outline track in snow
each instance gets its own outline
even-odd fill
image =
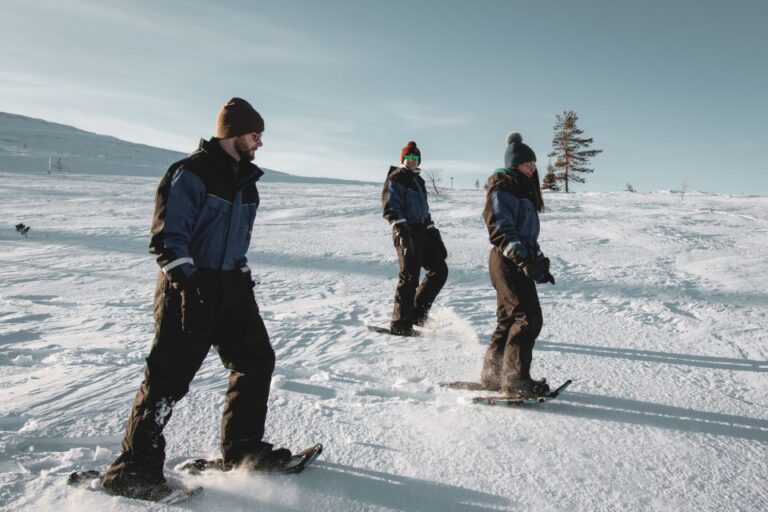
[[[410,511],[565,510],[759,510],[768,508],[765,475],[768,471],[768,256],[768,199],[688,194],[684,202],[673,194],[549,194],[542,220],[542,247],[552,260],[558,285],[539,288],[546,322],[535,353],[534,374],[556,381],[574,377],[572,388],[555,402],[529,409],[473,407],[467,393],[438,389],[439,381],[477,378],[488,337],[494,326],[495,296],[487,275],[488,242],[481,218],[482,192],[464,191],[432,200],[432,211],[450,252],[448,282],[434,309],[434,322],[418,340],[367,332],[366,324],[387,322],[397,269],[386,222],[379,215],[378,188],[369,186],[264,184],[249,260],[261,283],[255,291],[278,357],[267,430],[270,441],[295,448],[322,441],[326,448],[320,461],[299,478],[228,476],[188,478],[207,487],[202,499],[183,505],[188,510],[405,510]],[[73,469],[107,464],[115,455],[152,332],[151,303],[156,267],[146,250],[156,180],[141,178],[51,177],[2,174],[0,213],[8,225],[0,234],[0,384],[4,396],[0,411],[0,504],[11,510],[143,509],[128,500],[72,491],[63,483]],[[168,425],[168,470],[185,458],[215,454],[226,372],[212,353]],[[20,239],[11,226],[19,221],[32,226],[29,240]]]

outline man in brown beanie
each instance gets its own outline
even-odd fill
[[[122,445],[122,452],[108,469],[102,483],[108,493],[142,499],[158,500],[172,492],[163,475],[165,439],[162,433],[175,405],[188,391],[189,385],[213,345],[224,365],[230,372],[221,426],[222,466],[227,469],[244,465],[255,471],[280,470],[292,456],[288,449],[277,449],[263,440],[271,378],[275,363],[275,355],[253,294],[254,283],[246,259],[259,200],[256,183],[263,173],[252,161],[256,152],[263,144],[264,120],[248,102],[239,98],[233,98],[219,111],[215,138],[201,140],[199,148],[188,157],[171,165],[159,185],[151,231],[150,252],[156,255],[160,269],[154,303],[155,337],[146,362],[143,381],[133,403]]]

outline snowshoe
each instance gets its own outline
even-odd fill
[[[421,332],[416,329],[412,328],[408,329],[397,329],[393,330],[388,328],[372,325],[366,325],[367,329],[370,331],[383,334],[387,334],[399,336],[412,337],[417,337],[421,335]]]
[[[198,486],[189,488],[181,485],[164,482],[155,483],[143,481],[138,481],[133,485],[123,485],[112,488],[105,488],[102,483],[105,473],[95,470],[84,470],[71,473],[68,478],[67,484],[73,487],[90,491],[104,492],[114,496],[121,496],[132,499],[155,502],[165,504],[177,504],[202,494],[204,489]]]
[[[573,382],[570,379],[554,390],[544,394],[538,394],[530,391],[525,394],[522,393],[513,395],[485,396],[480,396],[472,398],[474,403],[483,403],[491,405],[501,404],[510,405],[516,405],[537,404],[553,400]],[[532,381],[535,383],[542,384],[540,381]]]
[[[291,474],[300,473],[316,460],[322,452],[322,444],[318,444],[292,455],[288,449],[273,450],[267,458],[263,458],[255,463],[248,462],[242,465],[236,466],[224,464],[223,459],[194,459],[181,464],[175,469],[192,474],[199,474],[209,471],[228,471],[244,466],[248,471],[259,472],[277,472]]]
[[[456,381],[450,382],[440,383],[440,386],[451,389],[474,391],[500,391],[500,386],[488,386],[481,382],[467,381]]]

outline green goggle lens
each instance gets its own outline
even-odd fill
[[[405,155],[404,158],[405,161],[417,161],[421,158],[417,155]]]

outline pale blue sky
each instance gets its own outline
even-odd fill
[[[296,174],[381,181],[408,139],[422,147],[423,168],[441,168],[461,186],[469,186],[503,164],[506,132],[517,129],[538,155],[541,169],[546,167],[555,114],[571,108],[579,114],[581,127],[604,153],[593,160],[594,174],[575,191],[622,190],[628,181],[641,191],[678,188],[685,180],[689,189],[730,193],[768,193],[768,167],[764,154],[768,146],[768,2],[752,1],[475,1],[170,1],[0,0],[0,111],[30,115],[129,140],[188,152],[200,136],[211,136],[218,107],[232,95],[247,98],[266,119],[265,147],[257,154],[257,164]]]

